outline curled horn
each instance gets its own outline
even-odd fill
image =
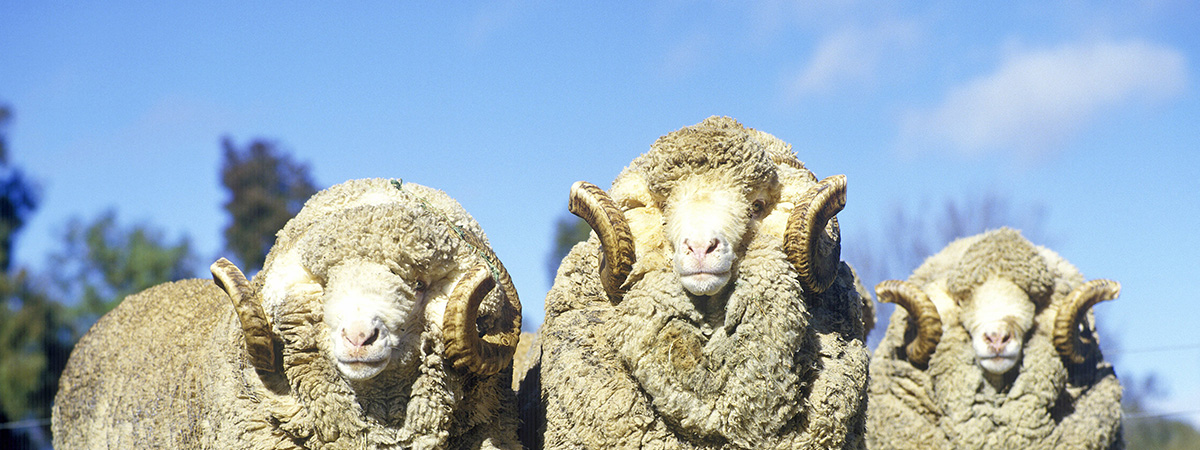
[[[1080,335],[1080,325],[1087,311],[1099,302],[1111,300],[1118,296],[1120,289],[1120,284],[1116,281],[1104,279],[1090,281],[1074,289],[1060,305],[1057,313],[1053,335],[1053,342],[1060,356],[1072,363],[1079,364],[1084,362],[1085,358],[1080,351],[1080,344],[1090,344],[1093,339],[1083,339]]]
[[[797,270],[801,284],[807,292],[822,293],[832,284],[837,273],[840,259],[840,231],[834,216],[844,208],[845,202],[846,179],[844,175],[836,175],[824,179],[807,191],[793,210],[789,218],[784,238],[784,250],[788,259]],[[828,224],[832,224],[829,237],[833,244],[822,247],[820,237],[824,235]]]
[[[225,258],[221,258],[210,266],[214,281],[230,298],[242,326],[246,348],[252,366],[261,371],[275,372],[275,354],[271,330],[264,311],[252,293],[247,280],[242,272],[231,262]]]
[[[915,365],[924,365],[928,363],[942,335],[942,323],[936,307],[925,293],[917,286],[906,281],[894,280],[888,280],[878,284],[875,289],[879,301],[891,303],[901,306],[907,311],[910,323],[916,323],[916,337],[905,348],[908,360]]]
[[[520,329],[520,303],[515,289],[505,269],[497,263],[501,291],[509,307],[503,309],[499,323],[509,326],[485,332],[478,329],[477,321],[481,302],[497,284],[487,263],[481,262],[467,271],[451,292],[443,317],[443,335],[446,342],[446,356],[455,368],[487,376],[497,373],[510,365],[519,339]]]
[[[571,186],[568,209],[571,213],[585,220],[597,234],[602,244],[602,249],[600,266],[601,282],[610,299],[617,300],[622,298],[627,288],[624,284],[631,271],[635,258],[634,243],[630,229],[624,214],[608,194],[595,185],[584,181],[578,181]]]

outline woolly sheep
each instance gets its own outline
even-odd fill
[[[55,448],[153,448],[518,448],[510,364],[520,327],[520,303],[510,279],[475,221],[444,192],[396,180],[353,180],[316,194],[279,234],[262,270],[251,283],[224,258],[212,266],[215,281],[188,280],[160,285],[128,298],[96,324],[75,348],[63,375],[52,418]]]
[[[590,223],[595,233],[565,256],[546,302],[546,318],[529,356],[531,369],[521,383],[522,438],[530,448],[863,448],[868,353],[863,343],[863,303],[850,268],[840,261],[840,236],[835,214],[844,207],[845,176],[839,175],[820,181],[797,160],[789,145],[728,118],[714,117],[662,137],[617,177],[608,193],[583,181],[572,186],[570,210]]]
[[[1120,285],[1107,279],[1085,282],[1078,270],[1053,251],[1031,243],[1014,230],[1005,228],[957,240],[924,262],[907,281],[885,281],[876,288],[879,300],[899,304],[872,361],[868,421],[868,446],[874,449],[976,448],[1003,449],[1122,449],[1120,386],[1112,366],[1104,360],[1096,339],[1095,323],[1090,310],[1095,303],[1116,298]]]

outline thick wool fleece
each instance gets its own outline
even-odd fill
[[[695,126],[685,128],[659,138],[653,145],[651,151],[635,160],[625,171],[636,173],[644,179],[653,195],[666,197],[678,181],[688,176],[700,173],[719,173],[722,179],[734,186],[742,186],[748,189],[778,186],[777,169],[765,147],[756,139],[759,135],[750,133],[737,122],[727,117],[711,117]]]
[[[1051,340],[1057,307],[1083,279],[1076,269],[1054,252],[1027,242],[1013,230],[1003,229],[955,241],[917,269],[909,280],[927,290],[931,284],[954,279],[978,279],[981,273],[1000,273],[1024,288],[1034,301],[1043,293],[1049,306],[1039,307],[1014,378],[999,391],[986,381],[970,344],[970,337],[957,314],[942,314],[944,333],[926,369],[915,367],[903,355],[909,316],[903,308],[897,308],[871,363],[871,380],[867,427],[869,448],[876,449],[1121,449],[1121,389],[1112,366],[1104,360],[1097,343],[1081,349],[1088,359],[1080,365],[1067,363],[1057,353]],[[1090,315],[1083,325],[1085,335],[1095,336],[1095,324]],[[1004,272],[983,266],[999,261],[1010,263]],[[987,253],[978,245],[984,238],[991,241]],[[960,284],[957,293],[970,291]]]
[[[385,265],[404,280],[427,279],[431,293],[448,291],[466,269],[478,261],[486,241],[462,238],[458,231],[479,227],[455,227],[442,216],[470,217],[441,192],[406,183],[402,188],[382,179],[353,183],[373,196],[391,197],[389,201],[349,202],[327,207],[317,219],[291,229],[288,242],[272,250],[267,266],[252,284],[261,289],[263,277],[283,272],[277,265],[300,261],[308,279],[296,281],[281,302],[266,305],[281,356],[276,373],[258,372],[247,361],[242,330],[228,296],[208,280],[188,280],[156,287],[126,299],[83,338],[71,357],[54,407],[55,448],[152,448],[434,448],[438,449],[517,448],[514,396],[510,388],[511,368],[485,377],[456,370],[443,360],[444,345],[440,321],[424,321],[414,364],[393,363],[376,377],[351,383],[334,368],[328,325],[323,322],[324,286],[331,268],[343,261],[366,260]],[[481,308],[481,316],[493,313],[500,303],[493,292]],[[441,310],[419,314],[440,317]],[[316,216],[301,212],[301,221]]]
[[[160,285],[129,297],[111,312],[102,317],[76,345],[62,376],[53,411],[54,448],[190,448],[205,442],[216,444],[239,434],[243,415],[237,408],[239,387],[251,380],[257,384],[257,376],[240,355],[230,350],[242,345],[242,332],[227,295],[208,280],[193,279]],[[193,417],[211,417],[211,423],[196,421]]]
[[[638,254],[630,279],[634,281],[620,303],[611,303],[599,280],[599,238],[579,244],[564,258],[546,302],[546,318],[530,356],[530,370],[521,385],[523,435],[527,446],[551,448],[664,448],[687,449],[748,448],[863,448],[867,353],[862,341],[862,304],[849,267],[843,264],[833,286],[820,295],[805,292],[781,249],[784,219],[796,200],[816,181],[785,145],[765,133],[745,129],[729,118],[712,118],[659,139],[648,153],[634,161],[614,182],[615,197],[638,191],[628,186],[647,186],[652,198],[639,200],[647,206],[667,196],[676,177],[699,174],[772,194],[775,210],[755,229],[747,231],[743,252],[730,286],[711,298],[687,295],[670,263],[670,249],[660,227],[638,227],[638,218],[630,217]],[[646,215],[659,214],[652,208],[641,208]],[[661,223],[652,218],[641,223]]]

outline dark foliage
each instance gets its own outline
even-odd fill
[[[256,139],[244,149],[238,149],[232,139],[227,137],[222,140],[223,160],[221,171],[221,182],[230,195],[224,206],[231,216],[231,221],[224,231],[226,247],[240,263],[244,271],[251,272],[261,269],[268,251],[274,243],[275,235],[300,209],[305,201],[317,191],[306,164],[296,162],[286,153],[278,149],[275,143]]]
[[[546,265],[549,283],[553,283],[559,266],[562,260],[576,244],[587,240],[591,232],[590,226],[583,220],[571,214],[565,214],[556,221],[552,246],[546,258]]]
[[[15,235],[25,224],[30,216],[37,207],[39,199],[39,193],[37,185],[26,177],[21,169],[10,165],[7,141],[7,126],[12,116],[11,109],[0,104],[0,271],[6,272],[11,268],[13,243]]]

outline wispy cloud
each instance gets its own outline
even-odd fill
[[[869,84],[875,81],[888,57],[894,57],[898,52],[911,47],[917,39],[918,29],[914,23],[894,21],[883,23],[871,29],[844,28],[827,36],[816,45],[812,56],[801,70],[789,80],[787,90],[789,98],[795,99],[803,96],[825,94],[856,85]]]
[[[476,13],[471,20],[467,21],[465,43],[470,48],[477,48],[485,46],[498,33],[514,25],[519,15],[522,5],[518,2],[510,0],[485,3]]]
[[[751,19],[752,34],[762,38],[774,36],[786,29],[796,27],[811,30],[815,29],[819,30],[840,26],[850,20],[861,20],[872,17],[880,17],[888,12],[879,5],[865,5],[857,0],[809,0],[805,1],[783,0],[767,0],[765,1],[747,2],[739,7],[746,11]]]
[[[702,32],[691,33],[686,39],[681,39],[668,49],[659,67],[659,75],[672,79],[684,78],[699,69],[702,65],[711,60],[711,50],[713,43],[713,39],[709,34]]]
[[[995,72],[969,81],[951,89],[939,105],[929,109],[911,111],[902,119],[901,132],[904,145],[921,145],[968,154],[978,154],[995,151],[1016,152],[1027,157],[1035,157],[1064,144],[1104,113],[1141,102],[1161,101],[1179,95],[1187,83],[1186,59],[1181,52],[1161,45],[1136,40],[1123,42],[1096,42],[1067,44],[1054,48],[1010,52]]]

